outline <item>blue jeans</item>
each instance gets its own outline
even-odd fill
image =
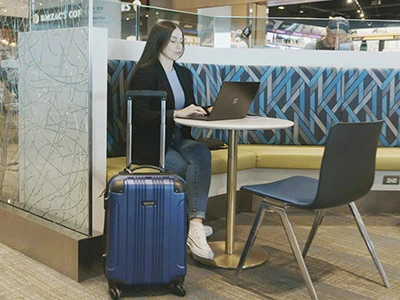
[[[205,218],[205,213],[206,209],[211,178],[211,154],[209,149],[202,144],[193,140],[184,139],[181,133],[179,126],[176,126],[174,132],[172,140],[167,150],[165,161],[166,169],[171,171],[183,178],[186,182],[186,188],[188,200],[189,214],[189,218]]]

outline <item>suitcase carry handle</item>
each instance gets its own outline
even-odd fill
[[[149,168],[160,171],[161,172],[165,172],[165,169],[151,165],[140,165],[142,166],[135,167],[132,169],[131,170],[130,166],[125,168],[125,171],[129,173],[130,174],[131,174],[136,171],[140,169]]]
[[[165,169],[165,150],[166,128],[166,105],[167,95],[166,91],[140,90],[128,90],[125,95],[127,102],[127,138],[126,161],[126,169],[128,169],[132,162],[131,157],[132,131],[132,103],[133,97],[139,96],[140,97],[159,97],[161,101],[161,113],[160,134],[161,132],[160,141],[160,167]]]

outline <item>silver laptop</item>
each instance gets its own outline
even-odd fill
[[[219,120],[236,119],[245,118],[247,114],[257,92],[260,84],[260,82],[223,82],[222,86],[214,103],[213,108],[210,114],[206,116],[191,116],[185,117],[191,119],[195,119],[211,121]]]

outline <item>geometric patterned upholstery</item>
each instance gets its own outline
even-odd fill
[[[264,116],[277,117],[294,121],[295,125],[285,130],[247,131],[239,131],[239,143],[246,144],[306,145],[325,145],[326,135],[333,123],[343,121],[347,122],[372,121],[383,119],[384,123],[380,137],[380,146],[393,147],[400,146],[400,70],[392,69],[341,69],[321,67],[242,66],[183,63],[193,73],[193,85],[196,102],[201,105],[211,105],[215,100],[223,81],[260,81],[259,91],[251,107],[251,111]],[[130,83],[132,73],[135,62],[131,61],[108,60],[108,110],[107,157],[125,155],[125,130],[126,108],[123,96]],[[213,137],[228,141],[227,130],[193,129],[194,138],[205,137]]]
[[[380,146],[400,146],[400,137],[399,133],[400,127],[400,70],[392,69],[370,69],[366,70],[362,69],[346,70],[346,84],[343,91],[344,97],[342,108],[343,121],[350,122],[373,121],[383,118],[384,122],[380,138]]]
[[[295,125],[281,133],[280,130],[263,132],[255,131],[238,133],[240,143],[261,144],[270,144],[321,145],[325,144],[326,135],[333,123],[340,122],[352,122],[384,120],[379,142],[379,146],[400,146],[400,69],[344,69],[313,67],[246,66],[222,66],[223,80],[230,81],[260,81],[260,92],[256,97],[252,107],[252,111],[264,116],[276,117],[293,120]]]
[[[272,131],[253,131],[240,133],[240,142],[255,144],[275,144],[324,145],[327,132],[333,123],[340,122],[340,104],[341,98],[336,87],[337,82],[341,83],[342,73],[330,68],[292,67],[266,66],[225,66],[222,68],[224,80],[231,81],[260,81],[259,92],[256,96],[251,109],[255,113],[265,116],[287,119],[294,121],[295,125],[289,129]]]
[[[108,60],[108,76],[107,81],[108,85],[107,96],[107,157],[112,157],[125,155],[126,149],[126,102],[124,96],[126,91],[129,87],[134,68],[136,63],[132,61],[118,60]]]

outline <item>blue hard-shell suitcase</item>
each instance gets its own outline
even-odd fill
[[[179,296],[183,296],[187,293],[183,284],[186,273],[187,205],[184,180],[175,174],[164,169],[165,148],[160,150],[160,160],[161,168],[152,166],[146,166],[130,169],[131,99],[136,96],[161,96],[162,109],[165,113],[165,105],[166,93],[150,91],[127,91],[127,97],[128,109],[127,168],[110,179],[108,183],[104,201],[106,211],[105,222],[106,245],[105,264],[105,275],[109,284],[109,291],[112,299],[119,299],[124,288],[128,287],[148,285],[168,285],[171,292]],[[161,130],[161,146],[165,138],[165,114],[162,113]],[[141,172],[142,168],[153,168],[154,172],[149,173]]]

